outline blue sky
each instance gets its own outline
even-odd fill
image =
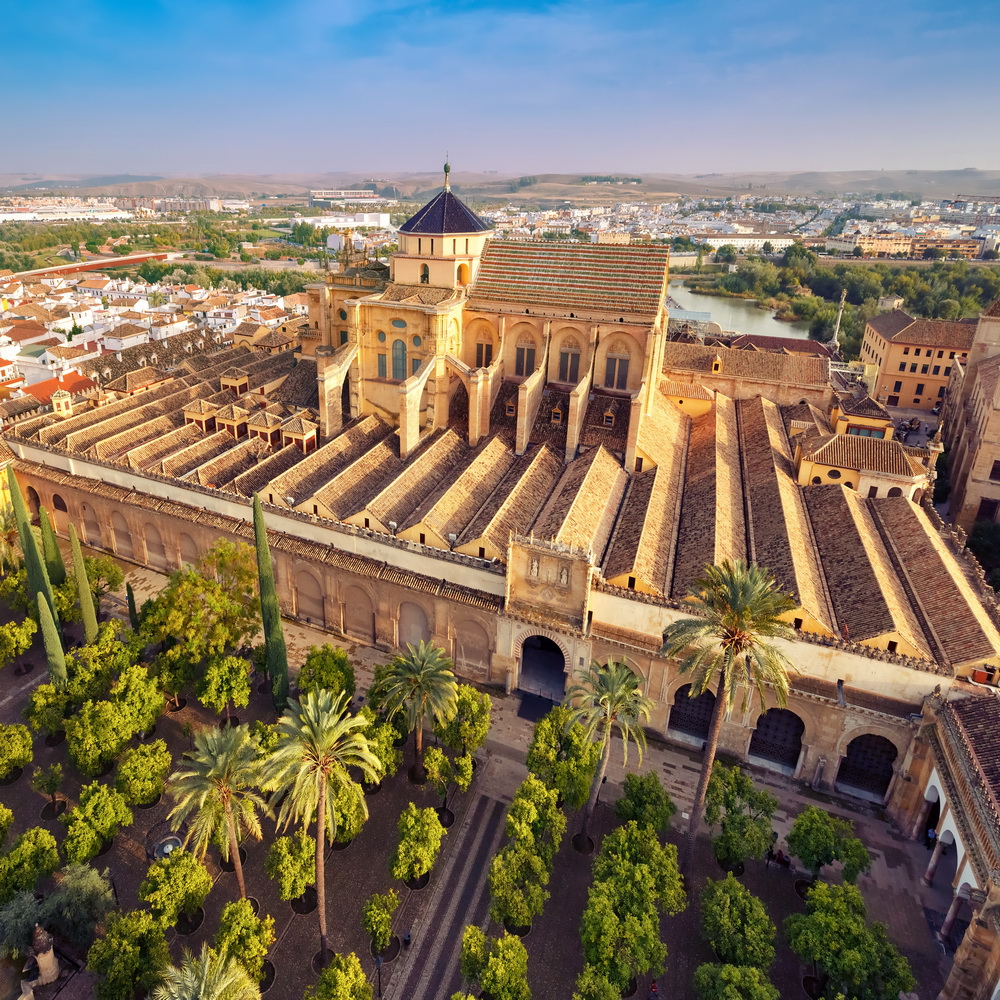
[[[995,4],[968,0],[795,0],[687,0],[574,0],[540,3],[523,0],[385,0],[381,3],[335,0],[52,0],[45,4],[14,0],[5,9],[0,85],[7,125],[0,147],[0,171],[176,173],[280,173],[437,169],[447,148],[457,169],[528,173],[560,171],[728,172],[742,170],[1000,167],[995,41],[1000,15]]]

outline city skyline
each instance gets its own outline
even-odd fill
[[[973,3],[818,4],[806,10],[786,2],[700,5],[672,3],[492,2],[419,3],[392,0],[374,13],[342,3],[293,2],[281,9],[280,18],[258,1],[131,5],[101,0],[83,8],[58,2],[46,20],[22,3],[9,13],[8,92],[18,113],[17,136],[0,158],[0,171],[165,174],[437,169],[446,148],[462,169],[551,172],[607,169],[670,173],[709,171],[987,168],[1000,150],[1000,141],[979,130],[991,111],[989,46],[998,15]]]

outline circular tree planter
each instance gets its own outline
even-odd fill
[[[794,886],[795,892],[801,899],[806,900],[809,892],[813,887],[814,883],[812,880],[804,879],[796,879]]]
[[[321,974],[325,967],[321,960],[321,952],[317,951],[314,955],[311,963],[313,972],[318,975]],[[327,963],[333,953],[328,948],[327,959]]]
[[[252,911],[255,916],[259,915],[260,909],[260,904],[256,897],[249,896],[245,898],[250,905]]]
[[[638,987],[637,979],[633,976],[629,981],[626,987],[620,995],[624,998],[630,998],[636,994]]]
[[[102,845],[96,855],[96,857],[103,857],[112,849],[114,842],[114,837],[102,841]]]
[[[595,841],[590,837],[579,833],[572,836],[572,846],[577,852],[588,856],[594,853],[595,847]]]
[[[504,921],[504,927],[507,932],[520,938],[525,938],[529,935],[532,928],[531,924],[524,926],[512,925]]]
[[[235,864],[231,855],[229,858],[224,860],[220,859],[220,866],[223,871],[231,873],[235,871]],[[239,855],[241,864],[245,864],[247,859],[247,852],[241,845],[239,848]]]
[[[446,807],[436,807],[435,810],[442,827],[446,829],[450,828],[455,823],[455,815],[452,810]]]
[[[379,793],[382,789],[382,782],[374,783],[362,782],[363,792],[365,796],[373,796]]]
[[[345,841],[335,841],[332,845],[332,850],[338,852],[347,850],[353,842],[354,837]]]
[[[239,717],[235,715],[231,715],[228,719],[224,718],[219,721],[219,728],[222,729],[237,727],[240,723]]]
[[[65,741],[66,737],[65,731],[60,729],[53,733],[46,735],[44,742],[47,747],[55,747],[60,745]]]
[[[409,734],[398,737],[393,742],[393,747],[397,749],[404,747],[407,742],[409,738]]]
[[[136,805],[136,808],[145,810],[150,809],[159,804],[162,799],[162,793],[157,795],[154,799],[147,803],[140,803]]]
[[[270,689],[270,686],[267,680],[265,680],[258,684],[257,688],[257,692],[261,694],[269,693]]]
[[[404,883],[408,888],[414,891],[419,891],[426,887],[430,879],[430,872],[425,872],[424,874],[415,879],[406,880]]]
[[[260,991],[262,994],[268,992],[273,985],[275,980],[275,967],[271,961],[265,959],[262,969],[262,977],[260,983]]]
[[[7,774],[0,778],[0,786],[6,786],[14,784],[22,775],[24,771],[24,767],[17,767],[8,772]]]
[[[51,801],[46,804],[41,811],[40,816],[42,820],[52,820],[56,818],[66,811],[67,803],[65,799],[58,799],[54,804]]]
[[[823,978],[811,974],[803,977],[802,982],[803,991],[813,1000],[819,1000],[823,995],[825,988],[825,982]]]
[[[112,759],[105,764],[94,776],[95,778],[99,779],[108,776],[114,768],[115,761]]]
[[[145,732],[138,734],[137,740],[141,743],[152,739],[156,732],[156,725],[154,724]]]
[[[725,863],[717,858],[716,861],[720,868],[725,872],[733,874],[737,879],[745,873],[745,866],[742,861],[734,863]]]
[[[24,676],[32,672],[34,668],[34,664],[29,661],[18,665],[13,671],[14,675],[19,677]]]
[[[175,929],[180,936],[187,936],[198,930],[203,922],[205,917],[204,909],[200,907],[191,915],[181,914],[175,925]]]
[[[173,714],[181,711],[187,706],[187,701],[185,698],[181,698],[175,703],[170,701],[167,706],[167,711]]]
[[[408,769],[408,778],[411,783],[422,786],[426,784],[427,778],[426,770],[421,766],[415,763]]]
[[[389,944],[381,953],[375,952],[373,944],[370,943],[369,948],[370,955],[374,959],[380,956],[383,965],[392,962],[399,954],[401,950],[401,943],[398,936],[394,935]]]
[[[315,886],[308,886],[302,895],[290,900],[290,905],[294,912],[298,914],[307,914],[313,912],[317,907],[317,894]]]

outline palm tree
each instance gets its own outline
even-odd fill
[[[717,690],[681,868],[687,871],[693,856],[724,717],[730,712],[741,689],[744,710],[755,690],[764,704],[766,686],[772,686],[778,706],[787,705],[789,660],[769,640],[794,638],[794,630],[779,618],[797,606],[792,596],[779,590],[774,577],[764,567],[729,561],[707,567],[690,592],[691,607],[700,617],[680,619],[666,627],[663,637],[663,654],[679,659],[679,671],[692,677],[689,695],[696,698],[716,683]]]
[[[619,661],[610,660],[606,666],[594,659],[588,669],[579,671],[577,675],[578,683],[570,687],[565,697],[572,706],[566,726],[582,724],[590,740],[597,734],[602,744],[600,763],[594,777],[579,838],[584,846],[587,842],[589,828],[610,758],[613,734],[617,729],[623,748],[623,763],[627,766],[629,742],[635,742],[640,765],[646,744],[642,723],[649,718],[654,703],[639,691],[640,680],[624,657]]]
[[[262,833],[258,811],[271,813],[263,797],[254,790],[259,784],[261,766],[257,745],[250,737],[246,725],[223,729],[209,728],[196,733],[194,751],[185,754],[187,767],[174,773],[169,780],[169,793],[176,803],[168,816],[183,822],[191,817],[185,844],[192,843],[195,854],[203,858],[210,844],[222,840],[224,854],[232,857],[241,898],[246,897],[242,865],[239,853],[239,839],[248,834],[260,841]]]
[[[457,709],[458,686],[452,669],[453,663],[443,650],[422,640],[416,648],[411,644],[407,646],[407,653],[396,656],[387,666],[381,685],[381,694],[384,708],[390,717],[400,710],[404,711],[408,724],[414,732],[415,760],[412,776],[414,781],[421,784],[427,779],[423,764],[423,726],[425,715],[430,715],[432,723],[442,723],[453,717]]]
[[[329,690],[313,690],[299,700],[290,700],[284,714],[277,724],[279,743],[263,765],[263,783],[281,802],[277,819],[278,826],[285,830],[292,822],[301,822],[306,830],[316,816],[316,888],[320,930],[321,962],[325,966],[327,957],[327,931],[325,897],[325,845],[334,841],[337,831],[338,799],[342,807],[344,798],[366,818],[368,814],[363,791],[350,775],[349,768],[359,769],[365,781],[375,783],[381,778],[381,763],[369,748],[367,739],[360,731],[370,724],[364,716],[351,716],[347,710],[348,696],[343,692],[335,698]]]
[[[241,964],[231,957],[215,953],[207,943],[203,943],[200,954],[195,955],[185,948],[180,966],[168,966],[163,975],[163,982],[152,991],[152,1000],[260,1000],[261,995],[259,986],[254,983]]]

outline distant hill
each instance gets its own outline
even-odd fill
[[[694,174],[642,173],[640,184],[586,184],[582,178],[597,172],[522,175],[488,172],[452,172],[452,186],[466,198],[479,201],[553,206],[568,202],[579,205],[606,204],[616,201],[664,200],[677,195],[723,196],[739,193],[822,195],[900,193],[916,197],[946,198],[959,194],[1000,195],[1000,170],[955,169],[951,170],[890,170],[751,172]],[[310,189],[352,187],[363,184],[372,174],[347,171],[322,173],[230,174],[177,176],[0,174],[0,191],[23,193],[34,191],[62,191],[88,195],[114,194],[135,197],[195,196],[247,197],[306,196]],[[424,201],[441,186],[441,172],[379,172],[379,187],[395,186],[404,198]],[[636,171],[621,170],[616,175],[634,178]]]

